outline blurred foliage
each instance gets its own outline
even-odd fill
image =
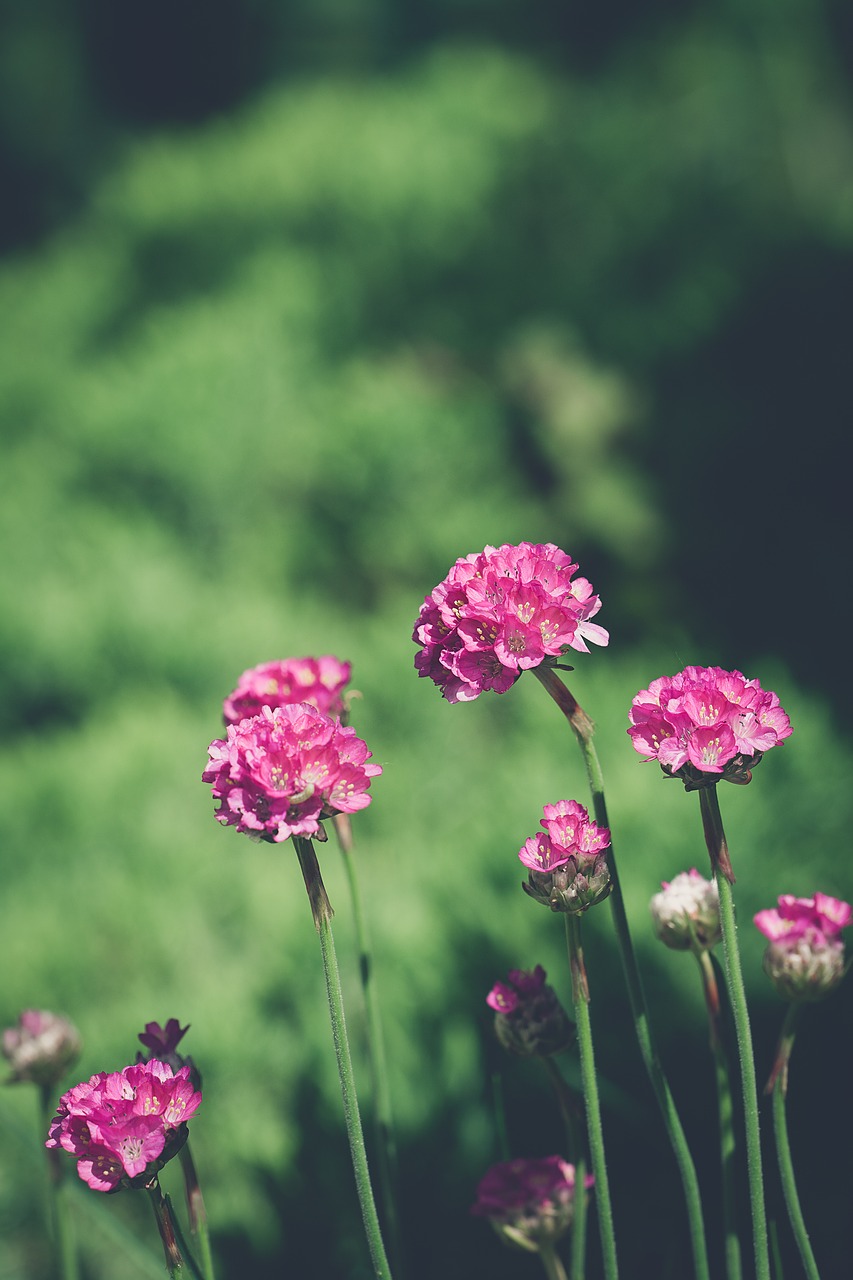
[[[192,1133],[227,1274],[295,1271],[306,1277],[367,1275],[342,1128],[316,943],[291,850],[254,845],[216,826],[200,774],[224,697],[246,665],[280,656],[333,652],[354,662],[355,725],[386,770],[355,830],[388,1025],[393,1094],[400,1131],[410,1278],[525,1273],[466,1213],[477,1178],[497,1154],[489,1077],[503,1071],[512,1143],[518,1154],[553,1150],[555,1121],[526,1065],[497,1059],[483,995],[506,968],[544,963],[567,999],[561,925],[521,896],[516,853],[548,800],[585,793],[580,756],[535,681],[525,679],[507,696],[451,709],[412,670],[411,626],[421,600],[458,556],[501,541],[553,540],[573,553],[602,595],[612,649],[578,661],[571,685],[597,722],[626,897],[674,1087],[697,1145],[709,1214],[717,1208],[711,1073],[695,976],[686,958],[654,951],[645,906],[660,879],[704,860],[697,801],[637,762],[624,731],[630,697],[655,676],[695,661],[740,667],[780,694],[797,731],[759,770],[753,786],[723,796],[743,922],[780,892],[853,894],[843,847],[851,823],[850,752],[822,690],[837,687],[831,597],[816,601],[804,565],[823,583],[839,570],[837,468],[787,506],[785,486],[811,476],[841,406],[841,343],[833,324],[777,369],[764,323],[790,314],[767,284],[795,257],[803,292],[834,300],[850,266],[853,184],[844,87],[820,11],[794,0],[774,10],[732,0],[722,17],[690,5],[676,20],[660,5],[611,47],[590,32],[577,66],[470,44],[443,45],[382,74],[338,70],[298,77],[203,126],[129,141],[65,229],[0,272],[1,313],[12,318],[0,358],[4,467],[0,698],[3,733],[3,1023],[31,1005],[69,1012],[87,1040],[79,1077],[128,1062],[145,1021],[179,1016],[205,1077],[205,1103]],[[686,1242],[672,1224],[681,1195],[634,1048],[605,907],[586,928],[616,1210],[628,1276],[685,1274]],[[850,997],[844,989],[813,1017],[792,1073],[791,1106],[808,1218],[832,1274],[842,1275],[844,1190],[811,1122],[810,1081],[840,1098],[850,1057]],[[0,1275],[45,1274],[24,1204],[39,1182],[22,1140],[4,1140],[0,1160]],[[760,973],[761,938],[744,928],[760,1076],[768,1069],[781,1014]],[[362,1074],[353,945],[338,853],[323,851]],[[823,667],[803,660],[804,596],[822,611]],[[26,1133],[32,1100],[23,1089],[0,1097],[4,1133]],[[817,417],[777,431],[771,408],[811,396]],[[90,1277],[139,1275],[93,1250]],[[135,1227],[134,1204],[101,1207]],[[771,1175],[771,1211],[783,1213]]]

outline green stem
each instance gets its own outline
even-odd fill
[[[793,1045],[799,1006],[792,1004],[788,1011],[780,1043],[780,1053],[784,1051],[784,1068],[774,1072],[773,1095],[773,1114],[778,1166],[790,1222],[808,1280],[819,1280],[819,1273],[800,1204],[795,1179],[787,1126],[786,1107],[787,1079],[787,1064]]]
[[[66,1171],[62,1162],[63,1152],[57,1148],[50,1148],[45,1151],[47,1159],[47,1176],[50,1224],[56,1255],[57,1271],[62,1280],[79,1280],[80,1270],[73,1220],[69,1212],[67,1181],[65,1177]],[[54,1116],[54,1109],[52,1105],[53,1092],[50,1086],[41,1086],[40,1091],[40,1112],[42,1120],[42,1131],[46,1133]]]
[[[708,1016],[710,1046],[714,1057],[718,1107],[718,1120],[722,1185],[724,1247],[728,1280],[741,1280],[742,1268],[740,1245],[737,1229],[735,1170],[736,1143],[733,1122],[733,1107],[729,1064],[721,1031],[719,989],[715,967],[709,952],[702,948],[694,951],[701,972]]]
[[[345,1022],[342,992],[331,926],[332,909],[324,888],[314,848],[310,839],[292,836],[302,871],[320,941],[333,1038],[343,1099],[344,1114],[361,1213],[376,1280],[385,1280],[392,1275],[386,1255],[371,1184]]]
[[[566,1272],[553,1246],[549,1244],[542,1244],[539,1248],[539,1254],[548,1280],[567,1280]],[[571,1280],[577,1280],[573,1270]]]
[[[724,952],[729,995],[735,1024],[740,1063],[748,1176],[757,1280],[770,1280],[770,1266],[763,1183],[755,1066],[744,982],[740,961],[732,889],[729,877],[730,865],[715,784],[698,790],[706,840],[719,891]]]
[[[401,1273],[401,1241],[396,1199],[398,1171],[396,1145],[380,1008],[374,977],[372,956],[367,921],[363,909],[354,858],[351,824],[348,814],[337,814],[332,821],[339,842],[350,894],[366,1019],[365,1023],[367,1056],[372,1086],[379,1193],[395,1271]]]
[[[589,993],[581,943],[580,921],[577,916],[565,914],[565,924],[569,960],[572,977],[574,1015],[577,1026],[578,1042],[592,1167],[595,1180],[595,1192],[605,1280],[617,1280],[618,1272],[612,1210],[604,1147],[603,1135],[589,1011]]]
[[[556,1094],[566,1133],[568,1159],[573,1162],[575,1169],[575,1198],[571,1245],[571,1280],[583,1280],[585,1269],[587,1215],[588,1204],[585,1185],[587,1173],[587,1165],[582,1136],[578,1131],[579,1126],[575,1108],[573,1092],[567,1084],[552,1057],[545,1057],[541,1059]]]
[[[207,1217],[204,1201],[194,1160],[191,1152],[189,1139],[181,1149],[179,1155],[184,1177],[186,1198],[191,1232],[197,1240],[204,1280],[215,1280]]]
[[[173,1280],[184,1275],[184,1262],[177,1241],[174,1223],[169,1205],[164,1197],[156,1175],[146,1187],[148,1192],[154,1213],[164,1250],[166,1268]]]
[[[609,900],[639,1048],[657,1100],[681,1178],[687,1211],[696,1280],[710,1280],[701,1196],[698,1179],[682,1125],[654,1042],[639,970],[634,952],[622,895],[615,856],[612,843],[607,855],[613,888]],[[539,666],[532,670],[568,720],[581,748],[588,779],[596,822],[609,829],[602,774],[593,740],[594,725],[553,670]]]

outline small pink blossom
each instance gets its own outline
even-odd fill
[[[680,778],[688,791],[711,784],[721,779],[742,784],[750,782],[752,769],[768,750],[792,734],[791,724],[775,693],[762,690],[758,680],[747,679],[739,672],[726,672],[716,667],[704,668],[691,665],[673,677],[661,677],[634,697],[630,713],[631,726],[628,731],[637,752],[648,759],[657,759],[666,775]]]
[[[351,677],[351,664],[330,655],[325,655],[318,658],[308,657],[269,662],[244,671],[240,677],[236,689],[225,699],[223,711],[226,724],[233,724],[259,714],[263,706],[275,707],[293,703],[307,703],[328,716],[342,716],[345,710],[343,692]]]
[[[476,1201],[471,1210],[474,1215],[488,1218],[498,1232],[511,1242],[529,1250],[537,1250],[543,1245],[552,1245],[571,1226],[574,1216],[576,1185],[574,1166],[555,1155],[542,1158],[521,1158],[498,1164],[489,1169],[478,1186]],[[585,1191],[593,1185],[593,1177],[587,1177],[584,1186]]]
[[[779,897],[777,907],[757,912],[753,922],[769,940],[762,966],[776,989],[786,998],[793,1001],[815,1001],[823,998],[841,981],[846,969],[844,946],[839,933],[853,921],[853,907],[848,903],[818,892],[812,898],[799,899],[787,894]]]
[[[521,885],[527,894],[555,911],[577,914],[604,899],[610,893],[611,883],[606,852],[611,843],[609,831],[591,820],[586,809],[575,800],[544,806],[542,824],[546,831],[529,838],[519,852],[519,858],[528,869],[528,881]]]
[[[68,1091],[60,1100],[56,1116],[51,1123],[46,1147],[64,1149],[77,1158],[78,1175],[93,1189],[108,1192],[147,1181],[180,1150],[187,1138],[187,1123],[201,1104],[201,1093],[192,1088],[189,1065],[174,1073],[169,1065],[154,1059],[146,1063],[135,1064],[115,1073],[99,1073]]]
[[[845,902],[818,892],[811,898],[803,899],[788,895],[780,895],[777,907],[758,912],[754,918],[755,925],[772,942],[800,937],[806,934],[809,930],[816,929],[828,937],[833,937],[850,924],[853,917],[853,907]]]
[[[238,831],[273,842],[281,842],[293,835],[311,837],[321,832],[320,821],[338,812],[353,813],[369,805],[367,790],[371,779],[382,772],[381,767],[368,762],[371,755],[365,743],[348,727],[302,702],[273,708],[264,707],[258,715],[228,727],[226,740],[214,740],[209,749],[209,763],[201,778],[212,785],[213,797],[221,802],[215,816],[223,825],[235,825]]]
[[[49,1011],[28,1009],[20,1014],[16,1026],[3,1030],[0,1050],[13,1069],[8,1083],[29,1082],[47,1086],[57,1083],[79,1056],[82,1045],[79,1031],[69,1020]]]
[[[495,1011],[495,1033],[503,1047],[518,1055],[546,1057],[561,1051],[574,1041],[575,1028],[559,1001],[553,989],[546,981],[546,972],[540,964],[533,971],[510,970],[507,983],[497,982],[486,997],[486,1004]]]
[[[484,691],[506,692],[526,670],[575,650],[589,652],[586,641],[599,645],[608,644],[608,632],[590,620],[600,609],[600,601],[585,578],[572,579],[577,567],[556,545],[524,543],[487,548],[457,561],[444,581],[424,600],[412,636],[420,648],[414,663],[420,676],[431,678],[449,702],[471,701]]]

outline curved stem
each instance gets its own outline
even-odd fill
[[[57,1148],[48,1148],[45,1152],[47,1159],[47,1181],[48,1185],[50,1228],[54,1241],[58,1274],[62,1280],[79,1280],[80,1270],[73,1221],[69,1212],[65,1171],[61,1159],[63,1153]],[[42,1129],[46,1133],[54,1114],[52,1103],[53,1092],[50,1086],[44,1086],[39,1089],[41,1115],[43,1122]]]
[[[745,990],[738,946],[732,889],[724,863],[715,854],[726,845],[715,785],[699,790],[704,830],[719,891],[724,952],[729,993],[735,1025],[740,1062],[748,1176],[757,1280],[770,1280],[770,1265],[763,1182],[755,1067]]]
[[[681,1178],[687,1211],[696,1280],[710,1280],[710,1275],[700,1189],[694,1163],[654,1041],[640,975],[629,930],[612,842],[607,858],[613,886],[609,899],[636,1035],[642,1058],[656,1097]],[[580,746],[587,774],[596,822],[609,829],[602,773],[593,741],[594,725],[553,670],[539,666],[532,670],[568,720]]]
[[[361,1213],[375,1275],[380,1280],[390,1279],[391,1273],[386,1255],[371,1184],[345,1022],[342,992],[331,926],[332,910],[326,895],[313,846],[309,839],[292,836],[305,881],[320,942],[334,1044],[343,1099],[345,1120]]]
[[[733,1108],[729,1064],[721,1031],[719,989],[714,965],[708,950],[701,949],[694,952],[701,972],[708,1014],[710,1047],[714,1056],[718,1107],[718,1120],[722,1185],[724,1247],[728,1280],[741,1280],[742,1268],[740,1245],[737,1229],[735,1166],[736,1143],[733,1122]]]
[[[808,1280],[820,1280],[819,1273],[800,1204],[795,1178],[788,1133],[786,1111],[787,1073],[787,1060],[793,1046],[796,1019],[799,1011],[797,1005],[790,1005],[780,1041],[787,1044],[784,1070],[776,1071],[773,1087],[773,1116],[778,1166],[790,1222]]]
[[[589,993],[581,944],[580,919],[567,913],[565,919],[567,944],[572,979],[574,1008],[587,1119],[588,1138],[595,1181],[595,1191],[605,1280],[617,1280],[618,1271],[613,1220],[605,1155],[589,1010]]]
[[[586,1190],[587,1165],[582,1134],[578,1133],[579,1125],[576,1114],[573,1094],[552,1057],[545,1057],[541,1059],[556,1094],[566,1133],[568,1159],[573,1162],[575,1169],[575,1197],[571,1244],[571,1280],[583,1280],[585,1269],[586,1237],[588,1200]]]
[[[173,1280],[184,1275],[184,1262],[177,1241],[174,1222],[168,1203],[164,1197],[158,1180],[155,1176],[146,1188],[148,1192],[154,1213],[164,1250],[166,1268]]]
[[[366,1019],[365,1023],[367,1056],[372,1085],[379,1191],[385,1223],[397,1272],[401,1267],[401,1249],[399,1219],[396,1202],[397,1168],[397,1155],[380,1007],[375,984],[368,927],[362,904],[353,853],[352,831],[349,815],[341,813],[333,817],[333,825],[340,847],[349,889]]]

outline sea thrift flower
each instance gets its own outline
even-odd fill
[[[79,1177],[95,1190],[113,1192],[125,1187],[145,1185],[180,1150],[188,1137],[187,1123],[201,1103],[201,1094],[193,1088],[188,1065],[174,1073],[169,1065],[154,1059],[111,1073],[99,1073],[63,1094],[45,1144],[48,1148],[62,1148],[76,1157]]]
[[[190,1068],[190,1077],[195,1088],[201,1089],[201,1075],[191,1056],[179,1053],[176,1048],[189,1028],[189,1024],[182,1028],[178,1020],[171,1017],[163,1028],[156,1022],[146,1023],[144,1032],[138,1035],[138,1039],[149,1052],[145,1055],[137,1052],[137,1063],[155,1059],[167,1063],[175,1072],[185,1065]]]
[[[80,1034],[70,1021],[49,1011],[39,1010],[27,1010],[19,1015],[17,1026],[2,1031],[2,1055],[9,1060],[12,1070],[8,1083],[28,1082],[47,1087],[57,1083],[79,1056],[82,1046]]]
[[[345,710],[343,691],[350,679],[352,665],[327,654],[318,658],[307,657],[265,663],[243,672],[234,691],[225,699],[223,711],[226,724],[237,724],[240,720],[257,715],[264,706],[276,707],[292,703],[307,703],[326,715],[341,716]]]
[[[486,1002],[495,1012],[494,1026],[497,1037],[504,1048],[519,1055],[547,1057],[568,1047],[574,1040],[575,1028],[559,1001],[552,987],[545,982],[546,974],[542,966],[538,965],[533,971],[513,970],[509,972],[507,983],[497,982],[486,998]]]
[[[305,703],[299,703],[274,708],[264,707],[258,715],[228,727],[226,740],[214,740],[209,749],[209,764],[201,778],[212,785],[213,797],[221,801],[215,817],[224,825],[235,825],[238,831],[272,842],[281,842],[294,835],[324,839],[320,821],[338,812],[353,813],[369,805],[369,780],[383,771],[379,765],[368,763],[371,752],[353,730]]]
[[[790,722],[774,693],[762,690],[758,680],[746,679],[740,672],[690,666],[672,678],[662,676],[634,697],[630,713],[631,726],[628,731],[635,749],[648,759],[657,759],[666,775],[681,778],[687,791],[714,784],[721,779],[744,785],[751,780],[751,771],[767,751],[792,733]]]
[[[666,946],[678,950],[706,951],[722,940],[719,893],[715,880],[706,880],[695,868],[675,876],[672,882],[662,882],[662,890],[651,899],[650,907],[655,934]]]
[[[528,881],[522,884],[523,890],[536,900],[556,911],[578,915],[609,895],[612,885],[605,851],[610,846],[610,832],[589,819],[587,810],[576,801],[560,801],[557,805],[545,805],[541,824],[546,831],[529,838],[519,852],[519,858],[528,869]]]
[[[414,662],[420,676],[432,678],[449,702],[471,701],[488,689],[502,694],[510,688],[525,670],[553,660],[572,650],[588,652],[586,641],[605,646],[610,638],[603,628],[589,621],[601,606],[587,579],[572,577],[578,566],[555,545],[526,543],[487,548],[457,561],[444,581],[424,600],[412,636],[421,649]]]
[[[846,970],[844,947],[839,932],[853,921],[853,908],[847,903],[818,892],[810,899],[797,899],[790,895],[779,896],[777,908],[760,911],[754,918],[754,923],[769,941],[763,963],[765,971],[780,994],[792,1001],[814,1001],[823,998],[839,983]]]
[[[574,1167],[557,1155],[543,1158],[521,1158],[498,1164],[489,1169],[478,1186],[476,1203],[471,1208],[471,1214],[488,1218],[497,1232],[509,1241],[529,1251],[536,1252],[543,1245],[551,1245],[561,1237],[571,1225],[574,1217],[576,1187]],[[586,1177],[585,1190],[593,1185],[593,1177]]]

